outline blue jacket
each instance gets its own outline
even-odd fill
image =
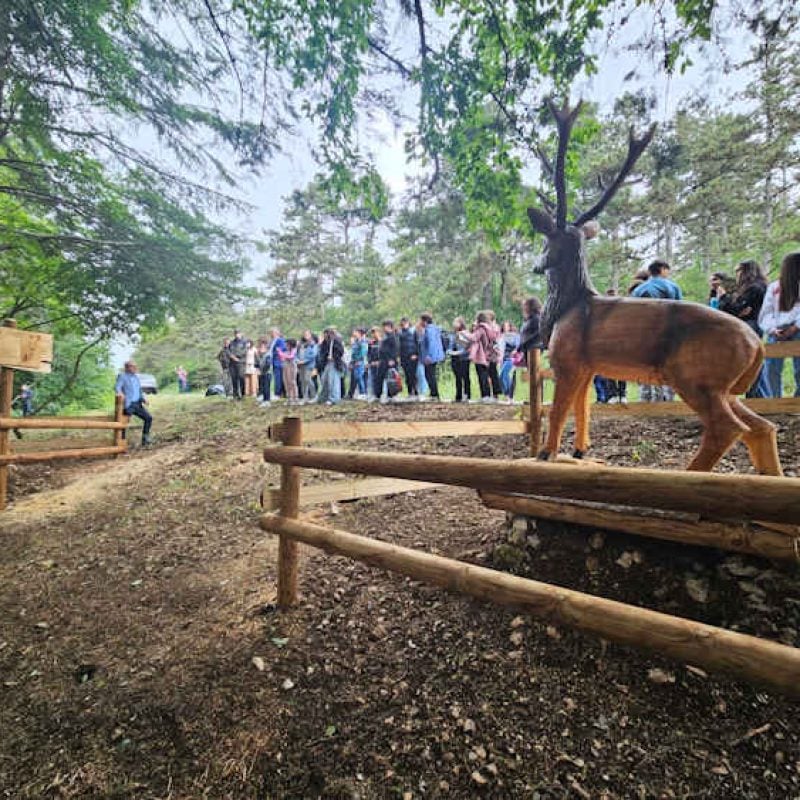
[[[425,328],[424,335],[420,341],[419,354],[420,359],[424,364],[431,363],[439,363],[443,361],[445,357],[442,342],[441,332],[438,326],[430,322]]]
[[[285,340],[283,337],[279,337],[273,342],[272,351],[272,362],[274,367],[280,367],[282,363],[278,352],[285,352],[287,348]]]
[[[682,292],[679,286],[672,281],[661,277],[655,276],[650,278],[635,289],[632,294],[635,297],[642,298],[663,299],[682,300]]]
[[[315,368],[319,346],[313,342],[311,342],[304,345],[302,353],[302,364],[307,368]]]

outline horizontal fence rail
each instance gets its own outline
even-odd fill
[[[105,417],[24,417],[20,418],[6,417],[0,417],[0,429],[57,429],[80,430],[123,430],[127,427],[127,423],[123,421],[117,421],[113,418]]]
[[[6,509],[7,499],[7,473],[9,464],[30,464],[61,460],[110,457],[124,454],[127,450],[127,443],[123,434],[129,423],[124,412],[124,398],[118,394],[115,399],[114,415],[110,417],[24,417],[16,418],[9,416],[11,410],[9,401],[0,417],[0,510]],[[15,452],[11,450],[8,434],[9,430],[107,430],[113,434],[113,444],[106,446],[94,446],[23,452]]]
[[[707,517],[764,520],[800,525],[800,485],[796,479],[766,476],[664,471],[650,469],[594,466],[590,469],[564,464],[531,460],[501,461],[489,459],[411,454],[379,453],[284,446],[265,449],[264,457],[267,462],[291,466],[400,478],[467,487],[487,491],[553,496],[634,506],[652,507],[657,497],[658,508],[697,513]]]

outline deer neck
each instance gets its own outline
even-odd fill
[[[542,330],[545,343],[558,320],[577,305],[588,303],[589,298],[598,294],[593,285],[588,272],[584,250],[582,246],[572,259],[568,265],[560,264],[546,270],[548,286],[548,294],[542,317]]]

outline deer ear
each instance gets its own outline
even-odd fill
[[[556,230],[556,226],[554,220],[547,212],[534,208],[528,208],[527,212],[529,220],[534,230],[548,237],[552,236]]]
[[[589,220],[580,227],[586,240],[588,240],[596,237],[599,233],[600,227],[597,221],[593,220]]]

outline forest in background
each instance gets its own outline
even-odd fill
[[[523,209],[553,194],[545,171],[555,143],[544,100],[567,97],[576,77],[597,70],[598,40],[613,38],[635,14],[650,14],[635,47],[669,74],[687,66],[693,42],[722,40],[736,28],[746,32],[753,46],[741,63],[716,62],[742,78],[729,98],[694,96],[666,123],[659,115],[652,90],[631,91],[606,115],[588,102],[574,133],[567,161],[571,208],[586,208],[612,179],[624,156],[629,126],[642,130],[657,116],[660,129],[634,175],[601,219],[602,236],[590,246],[590,265],[598,288],[626,288],[629,276],[653,256],[667,257],[689,298],[705,301],[707,274],[753,256],[774,272],[781,254],[800,245],[797,215],[800,144],[798,11],[788,0],[642,3],[633,12],[623,0],[518,5],[500,2],[349,2],[332,13],[327,3],[292,4],[271,0],[137,2],[94,0],[76,6],[51,0],[11,0],[0,11],[0,303],[22,328],[51,331],[57,337],[54,375],[36,378],[37,405],[85,407],[110,402],[110,342],[121,335],[138,338],[141,365],[167,383],[182,362],[200,385],[215,378],[218,343],[236,325],[256,337],[275,324],[290,332],[334,324],[342,329],[430,309],[444,323],[488,305],[518,321],[518,301],[529,292],[544,293],[530,269],[539,244],[530,233]],[[282,223],[257,242],[247,242],[218,220],[250,212],[236,198],[241,176],[261,170],[301,124],[311,128],[318,178],[288,198]],[[403,196],[392,196],[372,164],[368,121],[377,108],[407,129],[407,154],[421,176]],[[247,286],[242,277],[261,273],[257,289]]]

